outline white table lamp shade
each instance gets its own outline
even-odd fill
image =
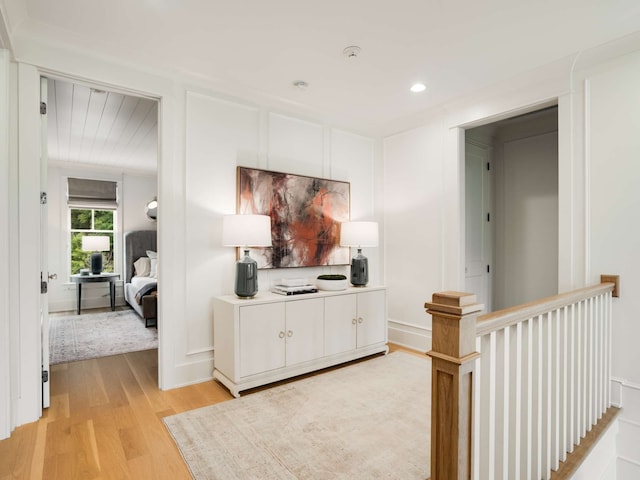
[[[341,223],[341,228],[340,245],[344,246],[359,247],[374,247],[378,246],[379,237],[378,228],[378,223],[369,221],[356,221],[354,222],[345,222]]]
[[[109,236],[82,236],[82,250],[95,252],[100,251],[109,251],[110,247]]]
[[[271,220],[269,216],[265,215],[223,215],[222,242],[223,246],[240,246],[267,247],[272,245],[271,234]]]

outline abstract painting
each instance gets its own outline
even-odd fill
[[[262,214],[271,216],[272,241],[274,245],[270,248],[252,248],[252,257],[257,260],[259,268],[274,268],[301,267],[350,264],[350,249],[339,245],[340,223],[349,220],[350,202],[350,184],[345,182],[242,167],[237,169],[238,214]]]

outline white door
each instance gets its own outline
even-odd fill
[[[240,361],[240,378],[284,367],[285,363],[285,311],[284,302],[276,303],[239,307],[239,339]]]
[[[41,282],[40,309],[41,331],[42,393],[42,408],[48,408],[50,404],[49,359],[49,330],[48,297],[47,293],[49,276],[48,267],[48,213],[46,197],[48,176],[47,133],[47,119],[46,115],[47,93],[47,79],[41,76],[40,80],[41,100],[41,138],[40,161],[40,187],[41,197],[40,220],[40,268]]]
[[[324,347],[324,300],[319,298],[286,302],[286,365],[289,366],[323,357]]]
[[[338,295],[325,298],[325,328],[324,347],[325,355],[331,355],[350,351],[356,348],[356,334],[357,330],[356,307],[356,294],[350,295]]]
[[[476,294],[478,303],[485,304],[484,312],[492,311],[491,293],[492,271],[492,246],[490,200],[490,173],[491,175],[489,150],[466,141],[465,149],[465,291]]]
[[[378,343],[386,343],[386,310],[385,291],[371,291],[373,292],[357,293],[357,349]]]

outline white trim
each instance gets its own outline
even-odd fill
[[[623,379],[611,376],[611,381],[614,382],[618,383],[622,386],[628,388],[634,389],[640,391],[640,384],[633,383]]]
[[[0,270],[0,440],[9,437],[12,429],[11,420],[11,388],[10,359],[11,360],[9,296],[10,280],[9,261],[9,140],[9,51],[0,49],[0,97],[0,264],[6,266]]]
[[[591,269],[590,265],[591,257],[591,206],[590,202],[591,186],[591,150],[590,146],[591,132],[590,124],[591,120],[590,89],[590,83],[589,79],[585,79],[584,84],[584,179],[584,204],[585,240],[584,263],[585,267],[584,278],[584,284],[588,285],[591,275]]]
[[[618,418],[619,422],[627,424],[635,427],[640,428],[640,422],[638,422],[624,418]]]
[[[431,350],[432,336],[432,332],[429,328],[393,319],[388,319],[388,341],[395,344],[411,349],[425,352]]]
[[[214,352],[214,348],[215,347],[211,346],[209,347],[187,351],[186,355],[189,356],[201,354],[210,352]]]
[[[40,222],[34,222],[33,218],[40,218],[40,178],[40,142],[34,142],[34,136],[39,136],[41,121],[39,111],[40,87],[40,76],[36,68],[21,62],[18,66],[18,79],[19,83],[18,96],[18,150],[19,154],[18,171],[18,198],[19,212],[18,227],[19,247],[17,253],[19,265],[19,272],[17,277],[19,305],[19,339],[16,356],[19,370],[18,390],[12,393],[16,406],[16,426],[37,420],[41,415],[41,349],[39,281],[40,273]]]
[[[619,456],[618,455],[617,459],[631,464],[637,467],[640,467],[640,462],[634,460],[627,457]]]

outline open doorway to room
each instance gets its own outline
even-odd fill
[[[485,311],[494,311],[559,293],[558,292],[558,108],[554,106],[465,131],[465,290],[478,294],[478,302],[485,304]]]
[[[125,234],[134,231],[150,231],[154,242],[144,249],[144,261],[139,262],[138,275],[140,285],[156,284],[147,288],[144,297],[157,295],[157,274],[154,268],[157,256],[155,239],[157,206],[150,208],[149,203],[157,200],[158,128],[158,100],[110,90],[101,86],[55,78],[47,78],[47,182],[48,224],[46,232],[50,278],[48,293],[50,364],[56,364],[149,349],[158,348],[157,318],[145,318],[127,302],[135,302],[135,293],[125,300],[125,283],[131,280],[134,265],[125,265]]]

